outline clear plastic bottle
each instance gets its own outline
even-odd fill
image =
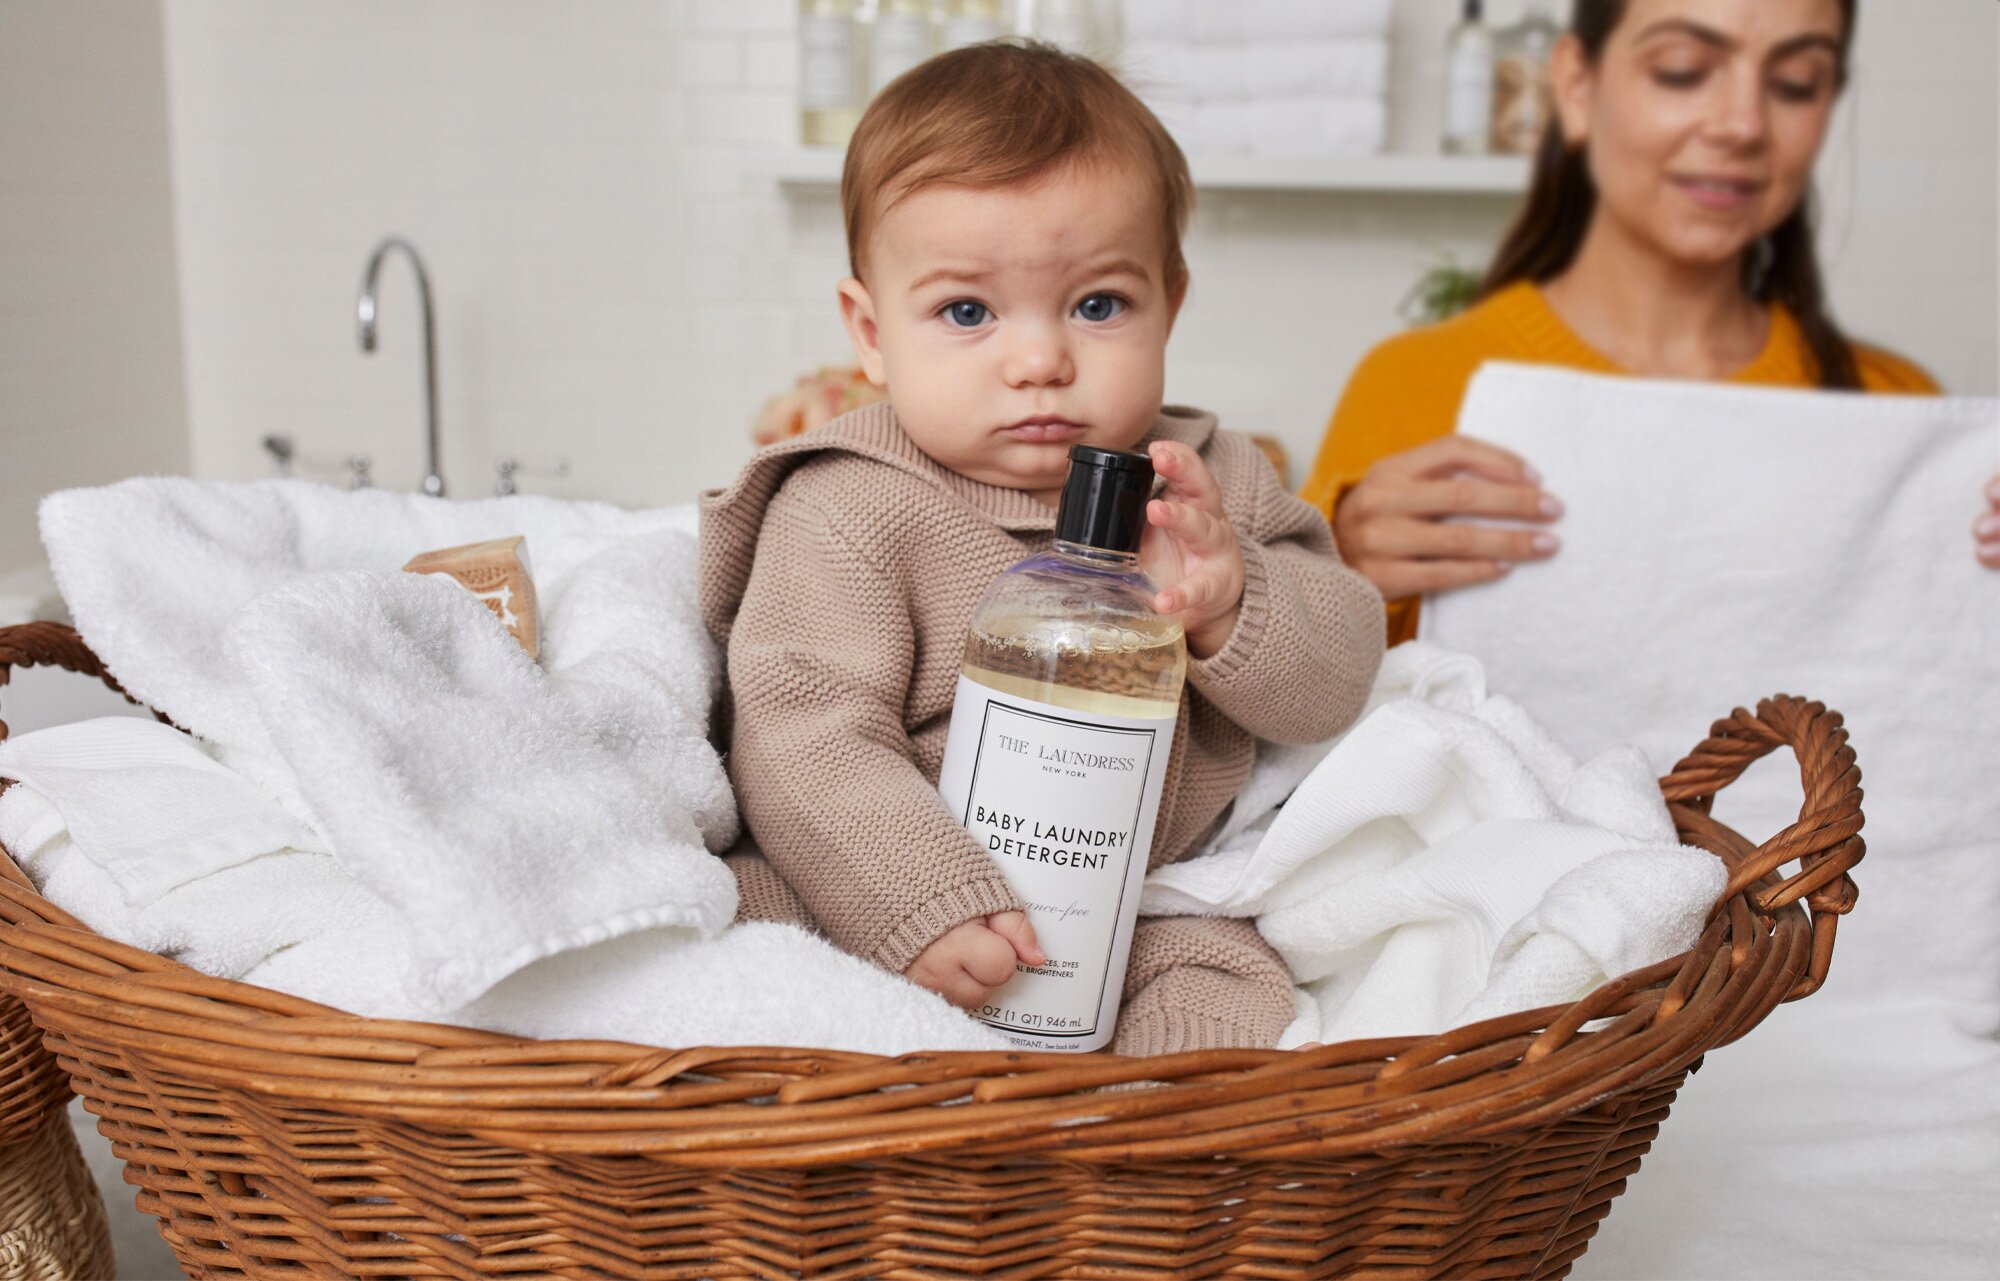
[[[1452,29],[1447,47],[1445,120],[1442,149],[1453,155],[1480,155],[1489,151],[1494,94],[1494,40],[1492,31],[1483,21],[1483,0],[1465,0],[1462,21]]]
[[[971,620],[939,787],[948,807],[989,852],[1027,908],[1047,963],[1023,967],[974,1014],[1024,1049],[1087,1052],[1111,1041],[1185,675],[1186,649],[1180,623],[1151,609],[1156,589],[1137,566],[1154,471],[1146,454],[1075,446],[1059,512],[1054,550],[1016,564],[993,582]]]
[[[801,142],[810,146],[845,146],[859,120],[861,107],[856,52],[856,0],[800,0],[798,33],[799,49],[798,86]]]
[[[947,0],[942,31],[942,47],[947,51],[1000,38],[1007,33],[1007,17],[1004,0]]]
[[[1550,57],[1562,31],[1541,3],[1532,3],[1521,21],[1498,33],[1493,78],[1491,150],[1498,154],[1531,155],[1537,151],[1553,117],[1553,88],[1550,73]]]
[[[929,58],[935,42],[931,0],[881,0],[873,22],[870,67],[870,98],[892,80]]]

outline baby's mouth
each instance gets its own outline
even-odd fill
[[[1004,433],[1023,443],[1065,443],[1081,436],[1086,432],[1087,427],[1054,415],[1039,415],[1024,419],[1004,429]]]

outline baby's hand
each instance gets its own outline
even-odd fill
[[[1164,497],[1150,501],[1147,511],[1149,525],[1141,550],[1142,565],[1155,582],[1168,584],[1154,599],[1154,609],[1163,614],[1180,614],[1190,653],[1197,658],[1209,658],[1225,644],[1236,623],[1243,597],[1245,573],[1240,547],[1221,503],[1219,488],[1209,468],[1192,448],[1177,442],[1155,442],[1149,449],[1156,472],[1166,483]]]
[[[1978,560],[1989,569],[2000,569],[2000,476],[1995,476],[1988,484],[1985,491],[1988,509],[1976,523],[1974,529]]]
[[[962,923],[932,942],[905,971],[905,977],[965,1009],[976,1009],[998,988],[1014,977],[1016,964],[1042,965],[1047,959],[1024,912],[1006,911]]]

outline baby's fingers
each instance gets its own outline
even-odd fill
[[[1220,516],[1186,503],[1163,499],[1155,499],[1148,503],[1147,515],[1149,523],[1166,532],[1191,550],[1203,553],[1212,553],[1220,549],[1231,536],[1230,526]]]
[[[1040,948],[1032,924],[1024,913],[1017,911],[1005,911],[990,915],[987,919],[988,927],[1007,941],[1022,964],[1036,966],[1046,963],[1046,953]]]
[[[1204,619],[1220,605],[1226,586],[1222,573],[1196,572],[1155,597],[1155,611],[1164,614],[1185,614]]]
[[[1221,509],[1219,488],[1206,464],[1192,448],[1179,442],[1159,441],[1150,446],[1149,453],[1157,474],[1166,482],[1167,492],[1175,498],[1204,510],[1219,513]]]

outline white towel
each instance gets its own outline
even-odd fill
[[[127,900],[117,881],[78,834],[65,826],[61,811],[39,791],[16,785],[0,795],[0,841],[46,897],[103,936],[175,959],[202,972],[222,978],[240,978],[277,952],[315,938],[343,938],[357,962],[383,951],[409,950],[401,921],[327,855],[279,848],[217,868],[137,905]],[[147,818],[168,828],[186,829],[194,815],[177,813],[171,805],[147,809]],[[378,930],[391,931],[388,943],[374,942]]]
[[[414,939],[405,980],[411,998],[429,1010],[450,1010],[535,959],[635,930],[672,926],[711,936],[734,915],[735,881],[708,850],[724,849],[736,833],[735,803],[705,727],[721,664],[696,610],[692,509],[637,513],[536,498],[461,503],[285,482],[238,485],[148,478],[50,496],[41,513],[51,563],[85,638],[131,691],[213,742],[218,757],[319,829],[342,864],[402,916]],[[448,581],[398,572],[414,552],[510,534],[529,538],[544,606],[541,666],[529,659],[477,601]]]
[[[1264,41],[1242,45],[1169,42],[1129,45],[1121,61],[1126,80],[1148,100],[1199,102],[1310,97],[1382,99],[1388,87],[1389,44],[1385,38],[1311,39]]]
[[[11,778],[36,791],[59,810],[64,827],[89,849],[129,905],[143,908],[168,891],[203,876],[282,848],[327,853],[320,836],[238,775],[217,763],[185,734],[152,720],[99,718],[20,735],[0,743],[0,778]]]
[[[1719,1053],[1684,1093],[1635,1186],[1576,1268],[1579,1277],[1838,1275],[1990,1276],[2000,1222],[2000,768],[2000,576],[1975,563],[1969,531],[1984,483],[2000,465],[2000,407],[1990,400],[1845,395],[1651,382],[1491,365],[1474,379],[1458,427],[1528,456],[1567,505],[1561,553],[1495,584],[1426,602],[1423,635],[1481,652],[1492,675],[1579,748],[1630,738],[1664,770],[1703,736],[1711,718],[1779,691],[1819,698],[1844,714],[1865,780],[1868,856],[1855,873],[1861,899],[1839,934],[1828,986]],[[1782,751],[1722,794],[1715,813],[1757,841],[1796,819],[1801,799],[1796,766]]]
[[[1227,4],[1208,0],[1123,0],[1124,29],[1128,40],[1137,43],[1172,41],[1199,43],[1233,43],[1312,38],[1387,38],[1392,21],[1392,0],[1232,0]]]
[[[1229,816],[1262,838],[1224,837],[1195,859],[1154,871],[1141,900],[1146,912],[1251,916],[1304,986],[1306,999],[1282,1044],[1433,1032],[1495,1015],[1573,999],[1612,977],[1676,954],[1691,945],[1727,877],[1713,855],[1677,845],[1656,785],[1639,754],[1617,749],[1579,767],[1516,703],[1486,694],[1476,662],[1432,645],[1392,652],[1377,686],[1375,708],[1337,742],[1268,822],[1249,812]],[[1262,761],[1245,796],[1281,792],[1298,759],[1290,754]]]
[[[169,957],[213,976],[238,979],[370,1017],[429,1020],[543,1038],[615,1039],[662,1046],[753,1044],[895,1054],[944,1049],[1005,1049],[1004,1039],[933,994],[836,949],[824,940],[787,925],[757,924],[731,928],[706,941],[674,928],[639,931],[527,967],[465,1007],[440,1011],[412,997],[403,982],[416,951],[403,917],[324,855],[276,852],[218,870],[168,892],[140,910],[127,904],[115,881],[77,845],[55,806],[26,786],[0,792],[0,842],[49,900],[106,936]]]
[[[1985,483],[2000,467],[2000,402],[1854,395],[1651,382],[1495,364],[1474,378],[1459,429],[1523,453],[1566,504],[1562,552],[1545,564],[1523,565],[1501,582],[1426,602],[1423,635],[1482,655],[1492,680],[1534,708],[1560,738],[1583,752],[1631,740],[1663,774],[1729,709],[1781,691],[1819,699],[1845,715],[1864,775],[1870,857],[1855,877],[1864,895],[1853,926],[1841,932],[1833,992],[1859,996],[1947,996],[1978,1005],[1981,1025],[2000,1028],[2000,670],[2000,576],[1975,562],[1970,531]],[[1757,841],[1796,820],[1801,799],[1797,772],[1784,753],[1723,793],[1717,814]]]
[[[418,575],[351,572],[311,577],[253,600],[230,622],[231,651],[250,679],[266,729],[344,866],[403,915],[416,941],[407,989],[431,1010],[451,1010],[533,961],[632,931],[674,925],[706,938],[730,923],[738,901],[733,875],[713,853],[735,834],[734,804],[705,730],[705,710],[676,694],[664,655],[627,644],[591,649],[552,628],[549,674],[540,669],[476,599],[449,581]],[[572,572],[567,600],[592,587],[625,592],[656,615],[655,642],[695,619],[691,538],[667,532],[616,546],[609,571],[589,560]]]
[[[1154,102],[1155,113],[1185,151],[1196,156],[1219,153],[1248,153],[1305,156],[1373,154],[1381,150],[1386,133],[1386,106],[1381,100],[1366,98],[1301,98],[1202,103]]]

